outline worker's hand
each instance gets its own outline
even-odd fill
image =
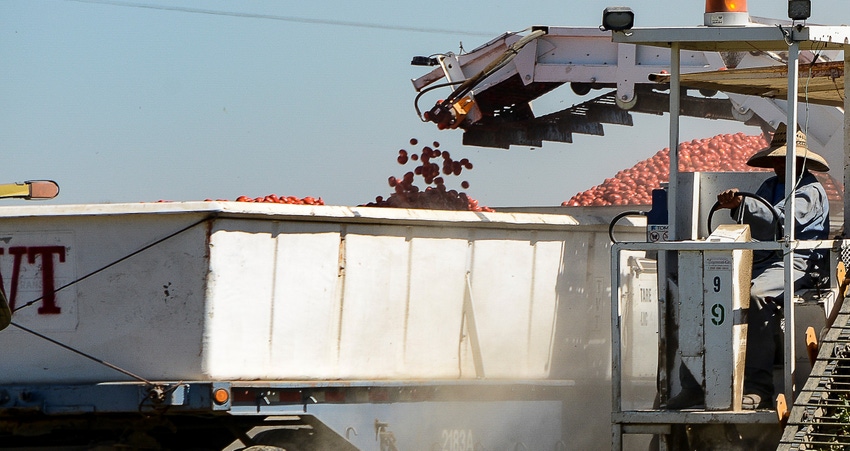
[[[742,197],[735,195],[740,191],[736,188],[731,189],[719,193],[717,197],[719,206],[721,208],[725,208],[734,209],[740,206],[742,202]]]

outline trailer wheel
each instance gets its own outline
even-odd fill
[[[285,418],[279,419],[279,424],[266,426],[251,437],[251,444],[261,448],[245,448],[251,451],[310,451],[314,450],[333,451],[358,451],[355,446],[311,415],[302,415],[295,422]]]
[[[280,429],[271,429],[257,433],[253,438],[253,442],[258,444],[256,450],[252,447],[245,449],[251,451],[301,451],[305,449],[300,444],[308,442],[312,434],[302,429],[290,429],[282,428]]]

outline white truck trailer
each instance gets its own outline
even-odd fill
[[[610,388],[610,244],[606,220],[557,214],[464,212],[217,202],[0,207],[0,272],[13,315],[11,325],[0,334],[0,448],[69,449],[230,449],[264,445],[286,449],[439,450],[523,449],[548,450],[605,448],[609,442]],[[654,267],[638,251],[623,265],[624,289],[654,280]],[[654,363],[635,361],[637,383],[654,383]],[[617,227],[618,235],[635,240],[644,236],[643,228],[627,221]],[[655,291],[644,286],[638,292],[650,306]]]

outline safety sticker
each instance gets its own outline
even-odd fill
[[[732,269],[732,259],[729,257],[710,257],[706,258],[704,267],[706,271],[728,271]]]

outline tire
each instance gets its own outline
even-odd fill
[[[250,451],[304,451],[303,447],[299,445],[305,438],[299,435],[296,431],[288,429],[270,429],[256,434],[253,438],[254,442],[258,444],[257,447],[263,447],[259,450],[250,449]]]

